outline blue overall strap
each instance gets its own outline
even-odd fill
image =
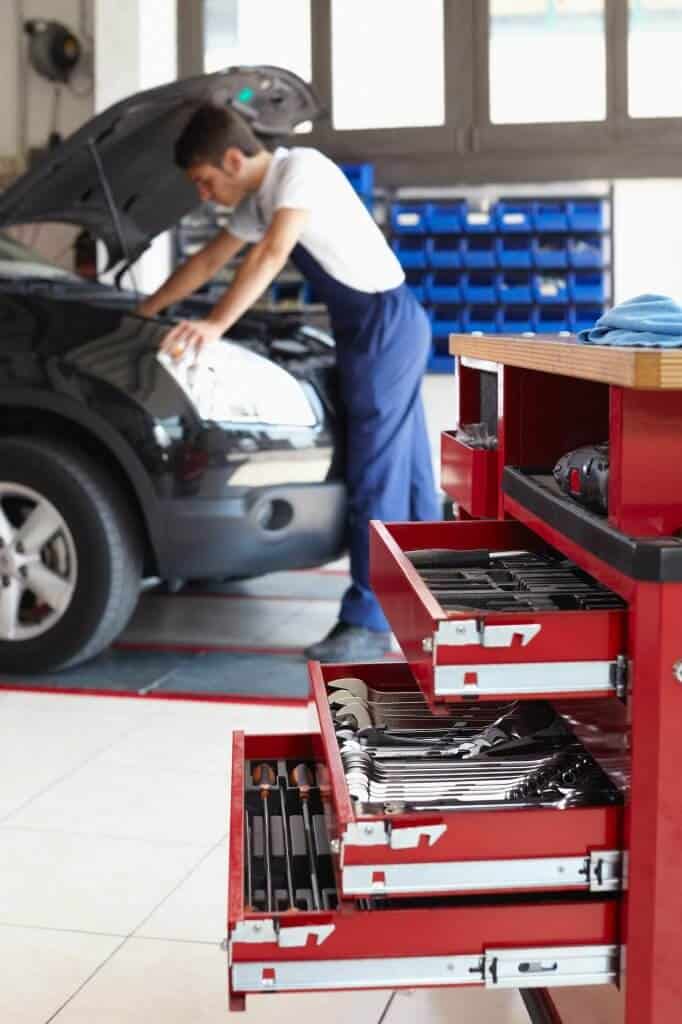
[[[349,541],[352,584],[343,597],[340,621],[377,630],[388,630],[388,624],[369,584],[369,520],[377,519],[385,521],[432,520],[440,518],[420,387],[430,347],[430,326],[427,316],[405,284],[385,292],[365,293],[351,289],[332,278],[300,244],[291,255],[293,261],[327,304],[335,336],[342,400],[345,408],[347,463],[346,475],[349,505]]]

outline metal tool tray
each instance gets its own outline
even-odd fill
[[[581,892],[618,891],[622,886],[623,810],[616,791],[621,779],[615,778],[614,803],[564,809],[553,806],[517,807],[511,804],[505,809],[459,808],[413,812],[381,813],[367,810],[351,798],[330,711],[328,695],[334,681],[351,676],[362,679],[376,691],[420,693],[406,664],[330,665],[309,664],[312,691],[318,713],[327,774],[327,786],[334,812],[328,823],[337,860],[339,888],[343,897],[388,895],[399,897],[429,894],[491,892],[497,893],[570,890]],[[608,749],[608,738],[616,739],[611,749],[622,750],[622,732],[626,727],[619,716],[605,716],[601,745]],[[605,701],[598,704],[612,704],[626,714],[620,702]],[[600,738],[592,733],[593,750]]]
[[[620,694],[625,686],[625,664],[627,607],[603,610],[476,610],[473,597],[463,611],[448,611],[438,601],[404,552],[443,549],[460,552],[484,549],[490,552],[522,551],[544,553],[551,551],[534,532],[514,521],[383,524],[373,520],[370,532],[372,585],[414,675],[433,710],[446,709],[449,703],[466,700],[535,697],[553,698],[578,696],[589,698]]]
[[[250,760],[314,761],[321,786],[316,796],[325,807],[330,836],[337,827],[334,822],[338,793],[324,782],[326,753],[319,735],[244,737],[243,733],[234,733],[230,819],[228,924],[230,1008],[244,1008],[246,993],[458,985],[475,985],[487,988],[604,984],[616,982],[619,974],[619,901],[613,894],[601,893],[579,897],[562,893],[540,901],[537,896],[417,899],[408,902],[337,900],[327,895],[328,910],[267,912],[246,906],[245,767]]]

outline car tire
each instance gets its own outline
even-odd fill
[[[88,455],[67,444],[37,437],[9,437],[0,440],[0,585],[0,671],[27,674],[65,669],[100,653],[124,629],[136,605],[140,590],[143,556],[140,528],[126,498],[107,473]],[[26,544],[16,539],[23,525]],[[31,512],[36,512],[33,530],[28,524]],[[40,540],[50,529],[54,531],[43,545]],[[41,530],[36,523],[40,515],[45,523]]]

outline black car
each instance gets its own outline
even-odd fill
[[[136,294],[60,271],[5,235],[0,242],[0,669],[11,673],[53,670],[94,656],[121,632],[134,609],[143,576],[170,580],[248,577],[271,571],[321,564],[341,554],[345,539],[345,489],[335,473],[334,349],[330,336],[287,315],[250,314],[196,369],[176,366],[158,352],[170,318],[145,319],[135,314]],[[201,76],[134,96],[93,119],[0,197],[0,226],[53,220],[85,226],[106,244],[113,268],[133,263],[151,240],[198,204],[195,191],[173,165],[172,147],[193,101],[233,102],[263,135],[284,134],[316,114],[314,97],[297,77],[270,67]],[[212,295],[196,295],[179,314],[200,313]]]

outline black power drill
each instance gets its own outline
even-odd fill
[[[602,443],[582,447],[562,455],[554,467],[553,475],[561,490],[576,501],[600,513],[606,513],[608,509],[609,444]]]

